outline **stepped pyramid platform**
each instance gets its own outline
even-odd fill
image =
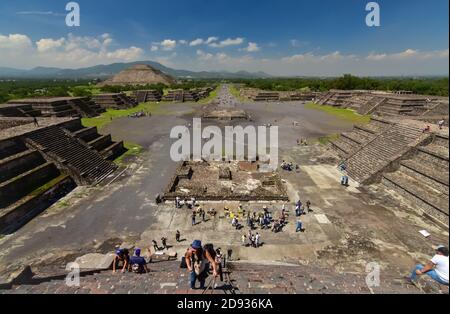
[[[423,114],[427,104],[427,100],[426,97],[419,96],[415,96],[389,95],[386,99],[382,104],[378,106],[375,112],[380,115],[387,116],[404,115],[415,116]]]
[[[177,102],[183,102],[184,100],[184,91],[182,90],[169,90],[167,94],[162,97],[162,101]]]
[[[155,90],[140,90],[134,92],[135,98],[138,104],[140,103],[151,102],[157,102],[161,101],[162,97],[162,95],[159,91]]]
[[[361,184],[369,184],[380,180],[383,172],[388,170],[390,166],[407,154],[417,146],[429,139],[430,135],[422,132],[423,128],[412,121],[406,121],[402,120],[389,126],[370,141],[350,153],[346,160],[347,166],[347,172],[350,177]]]
[[[12,232],[27,222],[78,185],[95,184],[99,183],[111,175],[118,167],[110,161],[124,152],[123,142],[113,143],[110,135],[99,135],[95,128],[83,128],[80,119],[60,118],[43,118],[39,117],[37,127],[33,122],[33,118],[6,118],[8,122],[4,128],[0,130],[0,233]],[[0,126],[4,125],[0,117]],[[11,125],[11,120],[18,122]]]
[[[104,109],[125,109],[135,107],[137,104],[136,100],[135,100],[123,93],[104,93],[106,94],[101,94],[93,96],[93,101],[99,106]]]
[[[280,99],[280,93],[278,92],[260,91],[262,92],[258,92],[253,98],[254,101],[279,101]]]
[[[449,139],[448,134],[438,134],[433,135],[432,141],[428,144],[423,146],[419,146],[412,156],[405,160],[401,161],[396,171],[384,174],[382,182],[389,188],[404,196],[406,200],[414,206],[418,208],[427,216],[443,224],[448,228],[449,210]]]
[[[320,96],[316,99],[316,103],[320,105],[327,105],[337,107],[347,108],[348,104],[347,102],[355,93],[359,93],[360,92],[341,90],[330,90],[330,91]]]
[[[15,100],[10,101],[9,103],[22,105],[23,104],[31,105],[33,109],[42,113],[42,116],[49,117],[74,117],[78,116],[83,117],[93,117],[97,116],[104,111],[87,97],[43,97],[41,98],[35,98]]]
[[[32,105],[24,104],[0,104],[0,117],[37,117],[42,116],[42,114],[40,110],[33,109]]]

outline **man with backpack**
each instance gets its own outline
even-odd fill
[[[135,255],[130,258],[130,263],[132,272],[139,274],[148,273],[149,271],[148,266],[147,268],[147,263],[143,257],[141,257],[141,251],[140,249],[136,249],[135,251]]]
[[[202,242],[199,240],[195,240],[190,247],[186,252],[185,257],[186,266],[190,274],[190,288],[195,290],[195,286],[197,279],[200,283],[200,289],[205,289],[205,284],[208,274],[211,265],[213,269],[213,276],[216,277],[219,275],[218,266],[215,259],[216,253],[213,248],[211,250],[212,245],[205,245],[205,247],[202,246]]]

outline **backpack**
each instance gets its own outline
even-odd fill
[[[132,272],[135,273],[139,274],[140,272],[141,274],[141,266],[138,264],[132,264],[131,269],[132,267]]]

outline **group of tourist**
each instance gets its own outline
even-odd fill
[[[281,169],[287,171],[291,172],[292,171],[300,169],[298,165],[293,166],[295,165],[291,162],[286,162],[284,159],[281,164]]]
[[[117,269],[121,268],[121,273],[125,273],[126,271],[140,274],[149,272],[149,269],[147,265],[147,262],[144,257],[141,256],[141,249],[137,248],[134,252],[134,256],[130,256],[129,250],[125,249],[116,249],[115,256],[113,262],[113,273],[116,273]]]
[[[260,234],[257,232],[254,234],[253,235],[252,230],[249,230],[248,235],[243,234],[241,238],[242,244],[242,246],[247,247],[259,248],[262,245],[261,238]]]
[[[178,209],[183,208],[185,205],[188,209],[192,209],[195,208],[198,204],[195,198],[193,197],[189,202],[186,198],[182,200],[181,198],[177,196],[175,199],[175,207]]]

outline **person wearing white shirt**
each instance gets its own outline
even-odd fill
[[[416,283],[418,279],[418,276],[427,275],[440,284],[449,286],[449,261],[448,248],[444,246],[439,246],[436,250],[436,254],[430,261],[427,265],[417,265],[413,271],[411,275],[410,280],[414,283]]]

